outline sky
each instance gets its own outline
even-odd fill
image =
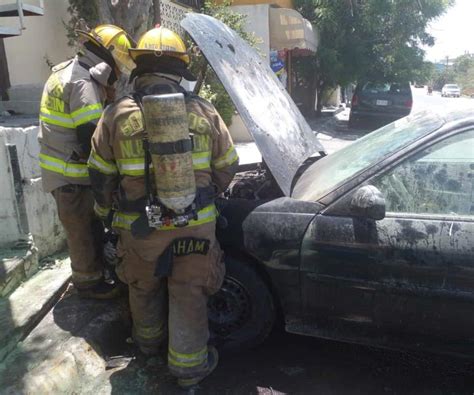
[[[474,0],[456,0],[454,5],[441,17],[431,23],[428,30],[435,38],[435,46],[425,48],[426,52],[425,59],[431,61],[444,61],[447,56],[454,58],[467,52],[474,53]]]

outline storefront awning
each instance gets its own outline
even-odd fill
[[[270,48],[278,50],[293,50],[297,49],[303,52],[316,52],[319,42],[317,33],[309,21],[303,18],[301,14],[294,10],[283,8],[270,8]]]

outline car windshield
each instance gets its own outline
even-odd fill
[[[445,86],[447,87],[445,88],[450,89],[459,89],[457,85],[453,84],[449,84]]]
[[[337,187],[343,184],[349,179],[383,160],[397,151],[442,126],[443,122],[436,116],[424,113],[420,113],[413,116],[406,117],[390,124],[373,132],[338,151],[314,163],[304,172],[296,184],[292,196],[297,199],[308,201],[318,201]]]

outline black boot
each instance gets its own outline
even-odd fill
[[[113,283],[108,283],[102,280],[102,281],[91,287],[85,288],[77,289],[79,297],[89,299],[97,299],[102,300],[113,299],[118,297],[124,293],[125,289],[124,285],[119,282]]]

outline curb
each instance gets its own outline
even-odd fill
[[[59,299],[65,290],[70,280],[71,274],[69,259],[56,259],[54,264],[41,268],[36,274],[26,281],[16,289],[8,296],[0,299],[0,332],[2,335],[0,338],[0,362],[4,360],[12,350],[16,347],[17,343],[25,339],[42,318],[48,313],[51,308]]]

